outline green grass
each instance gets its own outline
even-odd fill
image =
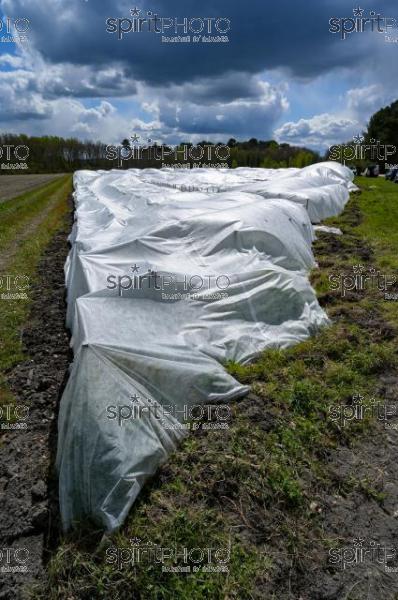
[[[67,198],[71,192],[72,187],[70,175],[59,179],[38,189],[22,195],[15,199],[0,204],[0,247],[6,258],[2,268],[1,276],[9,275],[13,278],[18,275],[29,277],[30,286],[35,280],[35,270],[43,251],[61,225],[68,210]],[[26,321],[30,307],[29,287],[27,291],[27,299],[0,299],[1,304],[0,317],[0,404],[9,403],[13,398],[5,382],[5,374],[11,367],[24,358],[22,349],[21,336],[21,329]],[[11,243],[16,242],[7,261],[7,249]],[[39,221],[33,226],[35,219]],[[31,224],[32,230],[28,230]]]
[[[398,229],[397,225],[398,221],[398,185],[382,179],[377,181],[376,189],[372,189],[374,185],[371,180],[364,178],[358,178],[363,189],[361,199],[361,208],[364,218],[362,223],[358,228],[358,233],[369,241],[376,252],[378,265],[392,269],[398,269],[398,255],[396,251],[398,247]]]
[[[356,474],[337,478],[328,461],[331,451],[344,447],[355,448],[376,425],[370,416],[361,421],[352,420],[344,427],[330,416],[333,407],[350,407],[354,395],[362,394],[368,404],[376,393],[380,375],[396,370],[398,362],[395,334],[398,323],[397,307],[382,301],[377,293],[370,291],[347,299],[330,289],[329,274],[350,271],[351,266],[360,263],[379,268],[395,270],[398,259],[398,186],[380,179],[370,180],[358,178],[363,190],[360,196],[353,196],[342,215],[328,222],[343,229],[344,235],[333,253],[322,239],[315,245],[320,268],[312,273],[312,281],[332,320],[332,324],[312,338],[286,351],[271,350],[263,353],[252,365],[227,364],[228,370],[241,382],[250,384],[255,395],[233,404],[233,418],[229,429],[218,432],[198,432],[188,437],[153,482],[147,486],[132,511],[123,530],[97,549],[98,535],[81,531],[64,537],[49,564],[47,581],[32,591],[32,597],[41,600],[75,599],[82,600],[136,598],[151,600],[281,598],[278,563],[283,557],[286,571],[298,580],[303,572],[311,573],[324,548],[333,543],[321,528],[317,506],[318,498],[328,494],[350,495],[354,491],[381,503],[384,497],[375,483]],[[106,546],[128,547],[133,536],[164,546],[175,544],[189,548],[231,546],[231,558],[228,574],[177,575],[163,572],[158,564],[140,564],[120,570],[106,562]]]
[[[41,215],[47,208],[48,203],[52,200],[54,194],[59,194],[59,190],[64,186],[65,182],[71,182],[71,176],[64,176],[49,183],[39,188],[32,190],[12,199],[0,203],[0,251],[4,251],[25,229],[34,218]]]

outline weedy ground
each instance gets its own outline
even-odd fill
[[[12,395],[4,381],[4,373],[23,358],[21,331],[28,318],[31,301],[29,297],[29,290],[25,286],[34,282],[37,265],[44,250],[63,221],[70,208],[67,201],[72,189],[71,177],[67,175],[59,178],[41,187],[0,203],[0,268],[1,286],[0,293],[19,293],[13,282],[19,276],[18,284],[26,293],[26,299],[0,300],[0,406],[13,401]],[[18,188],[18,176],[7,177],[7,182],[16,178]],[[9,190],[12,184],[8,183]]]

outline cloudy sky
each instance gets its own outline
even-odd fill
[[[394,17],[398,20],[398,5],[391,0],[373,0],[351,5],[345,0],[250,0],[245,3],[229,0],[137,0],[136,4],[123,0],[0,0],[2,27],[0,34],[0,132],[71,136],[114,143],[133,135],[171,143],[181,140],[196,142],[202,139],[225,141],[231,137],[242,140],[252,137],[277,140],[324,150],[331,144],[349,140],[363,130],[369,117],[374,111],[398,98],[397,82],[398,68],[398,30],[392,27]],[[369,30],[349,33],[343,40],[340,32],[329,32],[331,18],[338,28],[344,19],[370,18],[370,11],[389,21],[387,34]],[[162,41],[162,33],[147,30],[148,22],[142,22],[142,31],[130,31],[118,36],[118,29],[135,28],[138,18],[149,18],[148,12],[159,17],[152,29],[164,27],[164,35],[172,38],[175,17],[181,24],[176,33],[184,37],[183,22],[191,23],[191,42]],[[212,37],[227,36],[228,41],[203,41],[203,33]],[[346,21],[344,27],[349,30],[355,21]],[[385,30],[385,20],[378,20],[378,26]],[[211,28],[211,32],[199,32],[202,26]],[[194,40],[195,29],[200,41]]]

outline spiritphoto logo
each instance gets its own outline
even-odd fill
[[[28,566],[29,558],[29,549],[22,547],[6,547],[4,548],[0,548],[0,573],[4,574],[9,573],[27,573],[29,570]]]
[[[130,540],[130,546],[121,547],[111,546],[106,550],[106,562],[121,571],[127,568],[131,568],[137,565],[146,565],[151,568],[155,565],[161,566],[162,572],[186,574],[195,573],[228,573],[231,551],[230,546],[217,548],[211,547],[192,547],[175,545],[161,546],[150,541],[144,542],[139,537],[135,537]]]
[[[134,7],[130,12],[130,17],[108,17],[106,20],[106,32],[117,35],[118,40],[122,40],[125,35],[130,34],[138,34],[143,32],[160,35],[162,43],[224,43],[229,41],[227,34],[231,28],[231,24],[230,19],[223,17],[165,17],[151,11],[146,11],[145,16],[141,16],[141,9]]]
[[[126,274],[122,275],[108,274],[107,279],[107,289],[112,290],[117,290],[119,296],[123,296],[123,293],[132,290],[153,290],[162,292],[162,299],[167,300],[190,299],[200,299],[205,300],[216,299],[221,299],[227,296],[225,291],[230,286],[231,282],[227,275],[203,274],[180,275],[162,272],[159,273],[149,268],[146,273],[139,274],[141,267],[135,263],[130,268],[131,274]]]
[[[363,292],[370,290],[384,292],[384,299],[389,299],[389,290],[397,281],[396,275],[389,276],[371,267],[367,271],[364,266],[359,264],[353,266],[353,274],[342,273],[329,275],[330,290],[339,290],[344,299],[348,292]]]
[[[28,165],[25,161],[28,159],[30,150],[28,146],[24,145],[19,145],[17,146],[8,144],[0,145],[0,160],[3,161],[4,160],[8,162],[1,162],[1,170],[23,170],[28,169]]]
[[[345,40],[354,33],[358,33],[373,32],[385,35],[385,39],[386,43],[395,41],[393,36],[386,35],[392,31],[398,29],[398,23],[396,19],[391,17],[385,17],[373,10],[367,12],[359,6],[353,9],[353,17],[344,18],[334,17],[330,18],[329,23],[329,32],[340,35],[341,39]]]
[[[0,299],[5,300],[27,300],[28,298],[26,291],[30,286],[29,277],[25,275],[0,275]]]
[[[336,145],[329,146],[329,159],[337,161],[342,164],[346,164],[346,161],[358,160],[379,161],[388,161],[390,156],[394,156],[397,149],[395,145],[389,144],[383,144],[378,140],[372,137],[369,144],[364,143],[365,139],[361,134],[354,136],[352,144]]]
[[[165,182],[157,182],[158,187],[164,187],[172,189],[177,189],[183,192],[197,192],[208,193],[212,194],[221,192],[220,186],[210,185],[192,185],[173,183],[173,184]],[[166,165],[170,168],[174,168],[174,165]],[[189,164],[186,168],[190,168]]]
[[[131,396],[128,404],[107,406],[106,411],[107,419],[113,421],[122,427],[127,423],[143,419],[153,419],[159,422],[164,429],[169,429],[195,431],[199,429],[204,430],[215,430],[228,429],[232,416],[231,408],[225,404],[217,404],[213,405],[205,404],[191,405],[187,404],[181,405],[162,405],[148,397],[139,396],[135,394]],[[178,424],[173,421],[178,419]]]
[[[362,537],[354,540],[352,546],[329,549],[329,564],[339,568],[341,570],[345,570],[360,565],[379,565],[383,566],[386,573],[398,573],[397,556],[397,548],[390,546],[386,547],[374,541],[367,542]]]
[[[329,412],[331,420],[339,424],[339,426],[344,428],[349,424],[355,422],[363,422],[368,419],[376,420],[384,424],[384,429],[397,429],[397,423],[391,423],[391,419],[398,417],[398,404],[383,402],[373,397],[367,398],[360,394],[355,394],[352,398],[352,404],[336,404],[329,407]]]
[[[24,405],[17,405],[12,404],[8,405],[0,405],[0,430],[26,430],[28,426],[27,422],[29,417],[29,407]]]
[[[122,167],[125,161],[134,160],[149,160],[158,161],[162,167],[187,168],[190,166],[185,161],[194,161],[194,167],[208,168],[212,167],[219,168],[228,168],[228,163],[226,162],[230,157],[230,148],[224,144],[199,144],[197,145],[185,143],[177,145],[160,144],[148,137],[145,143],[140,142],[141,136],[134,134],[123,143],[118,145],[107,145],[105,156],[107,160],[117,160],[118,167]]]
[[[5,15],[0,21],[0,43],[22,43],[28,40],[27,32],[29,31],[30,27],[30,20],[24,17],[20,18],[12,18]]]

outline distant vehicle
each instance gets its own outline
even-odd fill
[[[347,165],[349,169],[353,172],[354,176],[362,175],[361,174],[361,170],[360,168],[355,166],[351,166]]]
[[[398,167],[393,167],[395,168],[389,169],[389,170],[386,174],[385,178],[391,181],[396,181],[397,175],[398,177]]]
[[[379,165],[371,165],[365,168],[364,175],[366,177],[378,177],[380,173]]]

